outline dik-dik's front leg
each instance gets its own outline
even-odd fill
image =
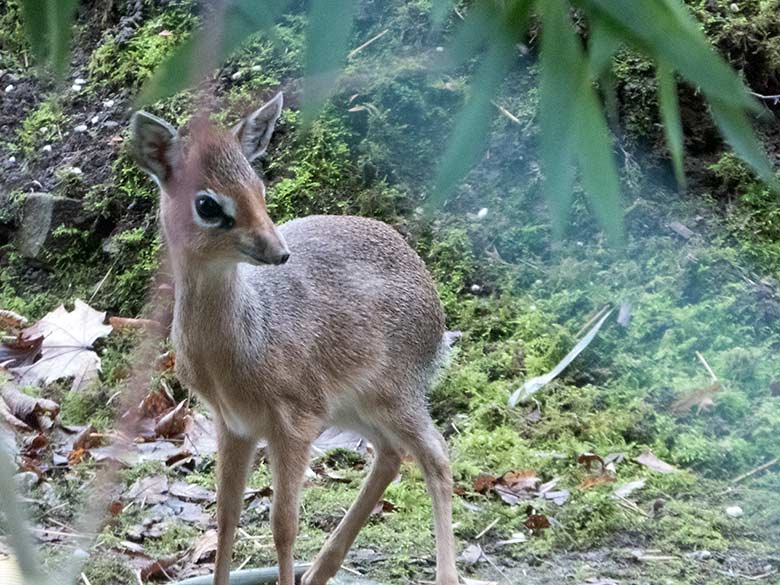
[[[247,475],[256,447],[256,441],[240,437],[232,433],[221,423],[218,427],[218,449],[217,508],[218,542],[214,581],[214,585],[228,585],[235,531],[239,521],[243,505],[243,496]]]
[[[294,585],[294,564],[293,549],[298,530],[300,494],[309,459],[309,452],[313,437],[304,439],[285,436],[277,436],[269,439],[268,452],[272,471],[273,491],[271,518],[273,537],[277,553],[279,572],[278,585]]]

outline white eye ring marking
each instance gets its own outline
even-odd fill
[[[211,189],[206,189],[197,192],[192,209],[194,222],[200,226],[206,228],[213,228],[222,227],[224,219],[219,217],[216,221],[209,221],[201,217],[197,211],[195,202],[199,196],[205,196],[210,197],[216,201],[221,207],[223,216],[229,219],[232,223],[235,223],[236,206],[233,199],[225,195],[216,192]]]

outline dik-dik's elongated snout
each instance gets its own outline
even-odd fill
[[[278,231],[274,225],[270,228],[242,238],[241,252],[246,262],[255,265],[280,265],[286,263],[291,255],[283,236]]]

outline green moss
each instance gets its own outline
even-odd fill
[[[99,86],[106,85],[116,88],[129,88],[136,90],[147,80],[168,55],[189,36],[189,32],[197,22],[192,13],[193,3],[188,0],[179,0],[170,4],[155,17],[147,19],[130,38],[127,42],[121,45],[117,43],[113,36],[109,37],[92,54],[88,67],[91,83]]]
[[[17,0],[7,0],[0,5],[0,67],[21,67],[24,63],[24,55],[28,52],[28,47],[22,24],[20,5]]]
[[[21,128],[17,132],[17,141],[23,153],[27,156],[34,156],[44,145],[51,145],[62,140],[63,134],[66,130],[68,119],[57,96],[50,96],[34,110],[28,114],[22,122]]]

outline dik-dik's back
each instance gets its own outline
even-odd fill
[[[274,492],[271,521],[279,565],[279,585],[294,584],[293,545],[297,531],[299,495],[314,440],[331,423],[358,431],[373,444],[375,458],[360,494],[302,579],[302,585],[323,585],[338,571],[349,547],[386,488],[399,471],[403,452],[411,453],[421,465],[432,497],[437,544],[437,585],[457,585],[451,515],[452,484],[446,446],[427,412],[425,395],[445,350],[442,310],[433,283],[421,260],[393,229],[377,221],[354,217],[313,216],[275,227],[265,207],[265,187],[249,163],[265,151],[282,108],[281,94],[227,132],[200,118],[186,131],[178,132],[163,121],[140,111],[133,117],[133,148],[136,159],[161,187],[160,215],[175,281],[173,341],[177,354],[177,374],[211,406],[218,431],[218,544],[214,585],[227,585],[234,534],[241,513],[244,485],[258,438],[266,438]]]

